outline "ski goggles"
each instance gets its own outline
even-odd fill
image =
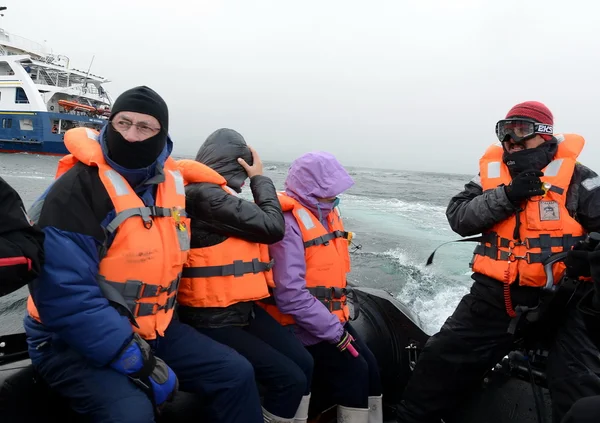
[[[504,119],[497,122],[496,127],[496,134],[500,142],[504,142],[510,138],[513,143],[519,144],[538,135],[553,135],[553,126],[536,122],[533,120],[521,118],[514,118],[510,119]]]

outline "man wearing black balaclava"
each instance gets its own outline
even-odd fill
[[[142,86],[125,91],[115,102],[109,119],[110,123],[107,127],[105,133],[108,155],[115,163],[128,169],[141,169],[152,165],[163,151],[167,142],[169,121],[168,110],[166,103],[158,94],[148,87]]]
[[[149,87],[136,87],[125,92],[116,100],[108,123],[100,134],[86,128],[76,128],[65,133],[65,144],[77,161],[68,156],[59,165],[60,176],[32,208],[45,235],[45,263],[40,276],[30,284],[31,299],[24,323],[32,363],[43,379],[68,401],[74,410],[90,421],[151,422],[180,388],[209,399],[206,420],[221,423],[259,423],[263,422],[260,400],[251,366],[245,358],[174,318],[175,295],[178,290],[181,272],[189,251],[189,220],[185,216],[184,180],[171,156],[172,143],[168,136],[168,109],[163,99]]]
[[[583,257],[576,261],[569,259],[588,233],[600,230],[600,176],[577,161],[586,141],[577,134],[554,134],[554,114],[543,104],[535,100],[516,104],[495,126],[498,142],[488,147],[479,162],[479,174],[465,185],[465,189],[450,200],[446,213],[451,228],[461,236],[479,235],[471,265],[474,284],[438,333],[432,336],[422,350],[398,411],[399,423],[433,423],[441,420],[461,420],[461,410],[456,407],[479,385],[485,373],[514,348],[515,336],[526,335],[530,342],[540,341],[541,333],[549,350],[546,374],[553,406],[553,422],[558,423],[577,399],[600,394],[600,353],[592,335],[596,330],[589,326],[578,304],[580,298],[587,298],[593,284],[578,278],[590,275],[590,261]],[[542,264],[551,254],[568,251],[566,266],[560,263],[551,267],[555,282],[564,281],[563,275],[576,282],[561,283],[556,299],[565,298],[564,302],[552,302],[553,308],[538,320],[533,328],[529,322],[537,317],[532,313],[521,319],[523,307],[536,307],[542,299],[547,299],[546,275]],[[494,415],[495,420],[510,419],[508,415]],[[538,337],[531,340],[532,328]]]

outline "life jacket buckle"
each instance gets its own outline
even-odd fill
[[[507,261],[511,263],[512,263],[518,260],[524,260],[522,259],[528,260],[528,253],[525,254],[527,255],[521,256],[517,255],[513,253],[513,249],[517,247],[518,246],[522,246],[526,244],[522,241],[518,241],[510,240],[509,243],[507,255]]]
[[[526,242],[521,241],[509,240],[508,239],[508,244],[509,252],[513,249],[519,246],[526,246]]]
[[[265,271],[269,271],[273,268],[275,263],[274,259],[271,259],[266,265],[265,267]]]
[[[331,294],[330,301],[333,300],[339,300],[343,297],[347,295],[347,292],[346,288],[332,287],[331,290]]]
[[[153,222],[150,216],[156,214],[155,208],[156,207],[153,206],[149,207],[144,207],[140,209],[140,214],[142,218],[144,223],[143,224],[145,228],[149,230],[153,226]]]
[[[509,249],[508,255],[508,259],[507,261],[512,263],[517,261],[518,260],[526,260],[529,264],[529,257],[528,252],[526,255],[522,256],[516,255]]]

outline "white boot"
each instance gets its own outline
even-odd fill
[[[294,423],[294,419],[292,418],[284,418],[276,416],[269,412],[263,407],[262,410],[264,423]]]
[[[293,421],[295,423],[306,423],[308,419],[309,405],[311,396],[311,392],[307,395],[303,396],[300,403]]]
[[[367,408],[365,409],[346,407],[339,405],[337,407],[337,423],[369,423],[369,409]]]
[[[368,423],[383,423],[382,397],[382,395],[377,396],[368,396],[369,416]]]

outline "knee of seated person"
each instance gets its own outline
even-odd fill
[[[287,376],[288,382],[288,389],[289,395],[295,396],[302,397],[307,389],[307,378],[303,370],[300,367],[295,366],[288,368],[289,372]]]
[[[234,387],[242,387],[251,384],[255,384],[255,373],[252,364],[244,357],[238,354],[231,354],[228,358],[227,363],[224,365],[229,369],[229,373],[231,376],[231,381],[227,381]]]
[[[140,391],[140,395],[125,397],[117,401],[114,401],[107,405],[104,414],[107,416],[101,420],[117,422],[138,423],[149,423],[154,422],[154,412],[152,404],[146,394]]]

